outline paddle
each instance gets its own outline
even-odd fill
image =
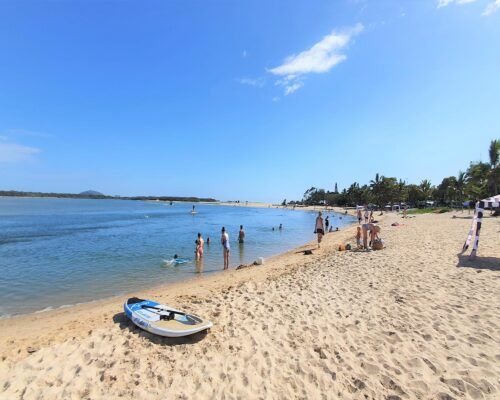
[[[141,308],[146,309],[150,309],[159,311],[164,312],[168,312],[169,314],[167,315],[159,313],[155,313],[159,315],[160,315],[160,320],[164,320],[164,319],[168,320],[172,320],[176,317],[174,315],[176,314],[184,316],[189,319],[193,318],[187,314],[183,312],[166,309],[152,306],[145,305],[141,305]]]

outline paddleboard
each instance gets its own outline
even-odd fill
[[[193,211],[189,212],[193,215],[198,213],[196,211]]]
[[[136,326],[153,334],[166,337],[180,337],[194,334],[210,328],[213,326],[212,322],[204,320],[200,317],[192,314],[188,314],[166,305],[161,304],[151,300],[140,299],[134,297],[127,300],[124,304],[124,310],[126,315]]]

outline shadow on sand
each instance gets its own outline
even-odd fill
[[[123,330],[127,330],[134,334],[147,339],[152,343],[159,345],[170,346],[174,346],[188,344],[193,344],[199,342],[207,336],[207,330],[189,336],[173,338],[168,337],[164,337],[152,334],[139,328],[132,323],[126,316],[124,312],[114,314],[113,321]]]
[[[500,271],[500,258],[496,257],[483,257],[477,256],[473,259],[470,259],[468,255],[462,254],[458,254],[458,260],[457,267],[472,268],[472,269],[483,270]]]

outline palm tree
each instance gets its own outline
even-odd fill
[[[495,139],[491,141],[489,149],[489,153],[490,165],[491,170],[489,171],[487,181],[488,190],[490,195],[494,195],[498,194],[498,188],[500,185],[500,140]]]
[[[496,167],[498,164],[500,160],[500,140],[495,139],[490,142],[489,153],[490,164],[492,169]]]
[[[456,179],[456,191],[458,198],[459,202],[461,203],[463,202],[464,192],[465,186],[467,182],[467,174],[460,170]]]
[[[431,196],[432,190],[432,186],[430,181],[426,179],[423,179],[419,185],[425,200],[428,200]]]

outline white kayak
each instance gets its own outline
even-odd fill
[[[211,322],[202,320],[199,316],[188,314],[165,305],[149,300],[140,299],[134,297],[127,300],[124,304],[124,310],[127,317],[137,326],[149,332],[160,336],[171,337],[180,337],[194,334],[210,328],[213,326]]]

